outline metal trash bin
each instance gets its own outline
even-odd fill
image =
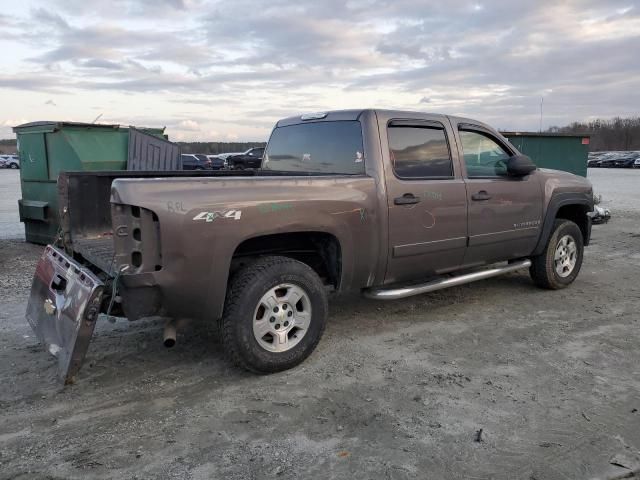
[[[588,134],[573,134],[522,132],[501,132],[519,151],[531,158],[538,167],[561,170],[585,177],[587,176],[587,163],[590,138]]]
[[[42,244],[52,243],[57,234],[60,225],[57,198],[57,178],[61,171],[73,171],[126,170],[129,153],[130,129],[119,125],[95,124],[68,122],[41,121],[24,124],[13,128],[18,140],[18,151],[21,163],[20,173],[22,197],[19,201],[20,220],[25,223],[25,236],[27,242]],[[176,145],[165,140],[163,127],[137,130],[159,139],[177,149]]]

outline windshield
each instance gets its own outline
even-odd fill
[[[266,149],[262,168],[266,170],[337,174],[364,174],[364,162],[361,124],[357,121],[332,121],[297,124],[274,129]]]

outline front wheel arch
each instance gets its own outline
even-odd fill
[[[554,195],[548,205],[541,232],[537,245],[532,254],[533,257],[539,255],[544,251],[553,232],[555,221],[559,219],[569,220],[575,223],[580,229],[582,234],[584,246],[588,246],[590,241],[591,229],[591,218],[586,214],[593,210],[593,200],[586,194],[568,193]]]

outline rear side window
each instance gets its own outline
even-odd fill
[[[274,128],[265,152],[262,168],[266,170],[336,174],[364,174],[364,163],[361,124],[357,121],[335,121],[306,123]]]
[[[451,178],[453,174],[453,168],[446,135],[443,128],[431,127],[397,126],[391,125],[388,129],[388,135],[391,161],[396,175],[401,178]]]

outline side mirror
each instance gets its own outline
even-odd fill
[[[525,176],[529,174],[537,168],[531,159],[527,156],[522,154],[518,154],[513,156],[508,159],[507,164],[507,174],[510,176]]]

